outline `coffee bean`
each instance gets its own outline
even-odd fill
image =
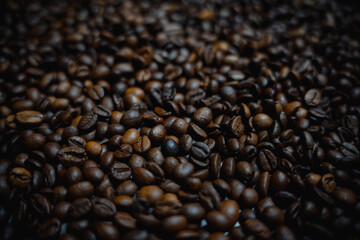
[[[240,176],[240,177],[247,180],[251,179],[254,173],[253,167],[248,162],[244,161],[241,161],[236,164],[237,173],[238,172]]]
[[[269,128],[272,125],[273,121],[268,115],[261,113],[256,115],[255,114],[254,121],[255,126],[261,129]]]
[[[169,138],[167,139],[163,142],[162,146],[166,154],[170,156],[176,156],[179,150],[178,144],[173,140],[173,139]]]
[[[192,147],[191,149],[191,153],[195,158],[200,159],[204,159],[208,157],[210,153],[210,149],[205,143],[199,142],[195,142]]]
[[[111,177],[118,181],[124,181],[130,178],[132,172],[130,168],[127,164],[119,162],[116,162],[111,166],[110,171]]]
[[[154,204],[162,200],[164,193],[162,189],[154,185],[148,185],[150,186],[145,186],[141,188],[138,192],[137,197],[145,199],[148,203],[153,204]]]
[[[136,227],[136,219],[129,214],[130,213],[124,212],[117,212],[114,217],[114,221],[120,228],[127,229],[135,229]]]
[[[326,174],[322,176],[322,181],[321,179],[322,185],[324,189],[327,193],[331,193],[335,191],[336,187],[336,184],[334,175],[329,173],[330,174]]]
[[[135,182],[141,185],[150,185],[155,183],[156,179],[154,175],[148,170],[142,167],[135,167],[133,171],[133,177]]]
[[[32,175],[27,169],[19,167],[16,167],[12,169],[11,170],[8,177],[12,185],[23,188],[30,184],[32,177]]]
[[[136,152],[143,153],[149,151],[151,147],[151,142],[147,136],[143,136],[139,138],[136,143],[134,143],[133,147]]]
[[[285,216],[284,215],[282,211],[282,210],[275,206],[268,206],[263,210],[262,214],[266,221],[269,225],[280,225],[284,223]]]
[[[23,111],[16,113],[15,117],[18,122],[23,124],[34,125],[39,124],[43,121],[44,117],[45,116],[41,113],[36,111],[30,110],[25,110],[27,111]]]
[[[142,119],[141,118],[140,112],[136,110],[127,110],[123,115],[121,119],[121,124],[129,128],[138,126],[141,122]]]
[[[72,147],[65,147],[58,151],[57,156],[60,162],[66,166],[81,166],[85,162],[87,158],[87,153],[86,155],[85,149],[78,147],[74,146]]]
[[[250,219],[245,221],[245,226],[251,233],[255,234],[258,238],[265,239],[270,239],[271,237],[271,232],[267,226],[264,223],[257,219]]]
[[[33,209],[40,215],[45,216],[50,214],[51,209],[51,205],[48,199],[41,195],[36,193],[37,194],[33,194],[30,198],[30,202]]]
[[[94,228],[97,235],[100,239],[104,239],[115,240],[120,238],[120,234],[117,228],[111,223],[97,221],[97,222],[94,223]]]
[[[191,136],[187,134],[183,134],[179,140],[179,145],[180,151],[184,151],[184,153],[186,153],[190,152],[191,149],[193,144],[193,141]]]
[[[276,233],[275,238],[278,240],[282,240],[286,239],[293,240],[297,239],[294,232],[288,227],[285,225],[283,225],[276,228]]]
[[[350,205],[354,205],[357,200],[356,194],[350,189],[346,188],[339,188],[341,189],[336,189],[333,193],[334,197],[340,202],[344,204]]]
[[[182,118],[178,118],[172,123],[171,127],[172,131],[176,134],[174,135],[180,136],[185,135],[183,134],[187,133],[188,128],[189,124],[183,119]]]
[[[230,131],[237,137],[239,137],[244,133],[245,127],[242,122],[242,120],[240,116],[236,116],[231,120],[229,124],[230,128]]]
[[[61,226],[61,222],[56,218],[51,218],[42,223],[37,229],[36,233],[39,238],[42,239],[47,239],[55,237],[60,231]]]
[[[123,144],[121,145],[120,145],[119,149],[115,151],[114,152],[114,157],[118,159],[126,159],[130,158],[131,155],[133,151],[133,147],[132,149],[131,145],[127,144]]]
[[[169,232],[177,232],[186,228],[187,222],[186,218],[182,215],[174,215],[164,219],[163,225],[162,227],[164,231]]]
[[[104,173],[100,168],[96,167],[90,167],[83,170],[85,178],[92,182],[93,183],[99,183],[103,180],[104,174]]]
[[[81,181],[70,186],[68,190],[69,195],[75,198],[84,197],[90,197],[94,192],[94,186],[88,181]]]
[[[320,92],[316,89],[311,89],[307,91],[304,97],[305,103],[310,106],[315,106],[319,105],[321,100],[321,96]]]
[[[91,202],[89,199],[85,198],[79,198],[77,199],[71,203],[71,204],[68,211],[69,216],[73,217],[74,218],[79,218],[83,217],[89,213],[91,209]]]
[[[85,131],[89,130],[96,124],[98,117],[98,115],[93,111],[89,111],[91,112],[87,112],[80,120],[78,124],[79,131],[80,130]]]
[[[102,198],[96,197],[91,200],[92,206],[92,210],[95,215],[102,218],[106,218],[114,216],[116,212],[116,207],[114,203],[113,203],[109,200],[105,198]]]

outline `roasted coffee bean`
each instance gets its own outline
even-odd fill
[[[173,139],[169,138],[167,139],[163,142],[162,147],[164,149],[165,153],[166,154],[170,156],[176,156],[179,150],[178,144],[173,140]]]
[[[316,89],[311,89],[307,91],[304,97],[305,103],[310,106],[315,106],[319,105],[321,100],[321,96],[320,92]]]
[[[45,216],[50,214],[51,208],[51,204],[47,198],[41,195],[36,193],[37,194],[33,194],[30,198],[31,207],[33,208],[36,213],[42,216]]]
[[[92,206],[92,210],[95,215],[102,218],[106,218],[114,216],[116,212],[116,207],[114,203],[109,200],[105,198],[102,198],[96,197],[91,200]]]
[[[86,144],[86,140],[79,136],[73,136],[68,138],[68,143],[70,146],[81,147],[79,148],[84,148]]]
[[[205,143],[199,142],[195,142],[192,147],[191,149],[191,153],[195,158],[200,159],[205,159],[209,156],[210,152],[210,148]]]
[[[255,126],[261,129],[269,128],[272,125],[273,121],[269,116],[263,113],[262,113],[255,115],[254,120],[254,122]]]
[[[147,136],[143,136],[139,138],[136,143],[133,144],[133,147],[135,151],[139,153],[143,153],[149,151],[151,147],[151,142]]]
[[[18,122],[23,124],[34,125],[39,124],[43,121],[44,117],[45,116],[41,113],[36,111],[30,110],[25,110],[27,111],[23,111],[16,113],[15,117]]]
[[[119,162],[116,162],[111,166],[110,171],[111,177],[118,181],[124,181],[130,178],[130,177],[132,173],[131,169],[127,164]]]
[[[98,117],[98,115],[93,111],[89,111],[91,112],[87,112],[80,120],[78,124],[79,131],[80,130],[85,131],[89,130],[93,127],[94,127],[97,121]]]
[[[82,166],[86,160],[87,159],[87,155],[85,149],[80,147],[72,146],[74,147],[65,147],[58,151],[57,156],[60,162],[66,166]]]
[[[141,185],[147,185],[154,184],[156,181],[156,179],[153,173],[152,173],[148,170],[142,167],[137,167],[133,169],[133,177],[135,182]]]
[[[91,201],[87,198],[79,198],[72,202],[68,210],[68,212],[69,216],[75,218],[79,218],[83,217],[89,213],[91,209]]]
[[[32,178],[32,174],[26,169],[21,167],[16,167],[12,169],[11,170],[8,177],[10,181],[14,186],[23,188],[30,184]]]
[[[237,173],[238,172],[240,177],[246,180],[247,180],[251,179],[254,173],[253,167],[248,162],[244,161],[241,161],[236,164]]]
[[[162,189],[154,185],[148,185],[150,186],[145,186],[143,187],[138,191],[137,198],[142,198],[146,200],[149,204],[155,204],[163,199],[163,197],[164,193]]]
[[[185,134],[184,135],[183,134],[179,140],[179,147],[180,151],[183,151],[185,153],[191,152],[190,151],[192,147],[193,143],[193,141],[191,135]]]
[[[120,238],[120,234],[118,229],[111,223],[97,221],[93,224],[94,226],[95,232],[96,232],[99,239],[104,239],[115,240]]]
[[[56,218],[51,218],[42,223],[37,229],[36,233],[39,238],[42,239],[47,239],[55,237],[60,231],[61,227],[61,222]]]
[[[84,197],[90,197],[94,192],[94,186],[88,181],[81,181],[70,186],[68,190],[69,195],[75,198]]]
[[[120,145],[119,149],[114,151],[114,157],[118,159],[126,159],[130,158],[131,154],[132,154],[133,150],[132,146],[128,144],[123,144],[121,145]]]
[[[136,219],[129,214],[130,213],[124,212],[117,212],[114,217],[114,221],[120,228],[127,229],[135,229],[136,227]]]
[[[271,232],[267,226],[264,223],[257,219],[249,219],[245,221],[245,226],[248,230],[259,238],[264,239],[270,239],[271,237]]]

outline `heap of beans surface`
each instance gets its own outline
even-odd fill
[[[255,239],[357,239],[360,235],[360,161],[359,154],[360,86],[360,16],[358,6],[327,0],[281,1],[259,0],[229,1],[209,0],[158,1],[104,0],[74,1],[2,0],[0,7],[0,239],[9,240],[33,239],[140,240],[176,239],[180,240]]]

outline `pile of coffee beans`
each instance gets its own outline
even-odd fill
[[[360,15],[357,6],[332,0],[275,1],[269,0],[229,0],[137,1],[96,0],[82,1],[2,0],[0,7],[0,239],[28,239],[147,240],[170,239],[189,240],[204,239],[357,239],[360,235],[360,162],[359,154],[360,96]]]

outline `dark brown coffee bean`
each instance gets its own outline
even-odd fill
[[[193,144],[193,141],[191,136],[187,134],[183,134],[179,140],[179,145],[180,151],[184,151],[182,152],[186,153],[190,152],[191,149]]]
[[[73,146],[75,147],[65,147],[58,151],[57,156],[60,162],[66,166],[82,166],[85,161],[86,161],[87,157],[85,150],[85,149],[78,147],[77,147]]]
[[[87,112],[80,120],[78,124],[79,131],[80,130],[85,131],[89,130],[93,127],[94,127],[97,121],[98,117],[98,115],[93,111],[89,111],[91,112]]]
[[[73,136],[69,138],[68,139],[68,144],[71,146],[79,147],[81,148],[85,148],[86,140],[79,136]]]
[[[340,189],[336,189],[333,193],[334,197],[341,203],[343,204],[350,205],[348,206],[354,205],[357,200],[356,194],[350,189],[346,188],[338,188]]]
[[[95,231],[100,240],[101,239],[115,240],[120,238],[120,234],[118,230],[112,223],[98,221],[93,224],[94,226]]]
[[[163,151],[164,149],[165,154],[167,154],[169,156],[176,156],[179,150],[178,144],[172,139],[171,138],[168,138],[163,142],[162,147]]]
[[[50,214],[51,209],[51,205],[48,199],[45,197],[39,194],[35,193],[30,198],[31,207],[33,208],[36,213],[42,216],[45,216]]]
[[[270,176],[269,172],[262,172],[260,175],[258,188],[259,190],[259,194],[263,196],[267,196],[268,194],[270,183]]]
[[[89,213],[91,209],[91,202],[89,199],[85,198],[79,198],[77,199],[71,203],[71,204],[68,211],[69,216],[75,218],[79,218],[83,217]]]
[[[147,136],[143,136],[139,138],[136,143],[133,144],[133,147],[136,152],[143,153],[149,151],[151,147],[151,142]]]
[[[117,225],[118,226],[123,229],[135,229],[136,227],[136,219],[129,214],[130,213],[124,212],[117,212],[114,217],[114,221]]]
[[[94,186],[88,181],[83,181],[74,184],[69,187],[68,192],[70,195],[71,196],[75,198],[84,197],[90,197],[94,192]]]
[[[271,237],[271,232],[267,226],[262,222],[260,220],[254,219],[249,219],[245,221],[245,226],[251,233],[255,234],[258,238],[265,239],[270,239]]]
[[[156,179],[154,175],[148,170],[142,167],[135,167],[137,168],[133,169],[133,177],[135,182],[141,185],[150,185],[155,183],[156,181]]]
[[[275,206],[268,206],[263,210],[262,215],[267,223],[270,225],[280,225],[284,223],[285,216],[281,209]]]
[[[64,178],[65,176],[66,182],[70,185],[71,185],[78,182],[82,180],[82,173],[81,169],[75,166],[71,166],[73,167],[68,168],[65,173]]]
[[[248,162],[244,161],[241,161],[236,164],[236,169],[239,174],[240,177],[246,180],[247,180],[251,179],[254,173],[254,170],[252,166]]]
[[[124,144],[120,145],[119,149],[115,151],[114,152],[114,157],[118,159],[126,159],[130,158],[133,151],[133,147],[132,149],[131,145],[127,144]]]
[[[232,119],[229,124],[230,130],[236,137],[239,137],[244,133],[245,127],[242,122],[242,120],[240,116],[237,116]]]
[[[219,208],[220,211],[227,216],[229,223],[229,224],[231,227],[235,225],[239,218],[239,206],[236,201],[228,199],[229,200],[222,201]]]
[[[273,121],[268,115],[261,113],[256,115],[255,114],[254,121],[255,126],[261,129],[269,128],[272,125]]]
[[[136,110],[127,110],[123,115],[121,119],[121,124],[129,128],[139,126],[139,123],[140,125],[142,119],[141,118],[140,112]]]
[[[320,104],[321,98],[321,93],[316,89],[311,89],[307,91],[304,97],[305,103],[310,106],[316,106]]]
[[[208,137],[205,131],[195,124],[194,123],[190,123],[189,126],[189,132],[190,132],[192,137],[195,139],[200,140],[204,140]]]
[[[183,119],[182,118],[178,118],[172,123],[171,128],[172,132],[173,131],[175,135],[180,136],[185,135],[183,134],[187,133],[188,128],[189,124]]]
[[[138,191],[137,198],[141,198],[146,200],[149,204],[155,204],[160,201],[162,200],[164,193],[162,189],[157,186],[153,185],[148,185],[150,186],[145,186],[143,187]]]
[[[290,228],[285,225],[283,225],[276,228],[275,240],[293,240],[297,239],[296,235],[295,234]]]
[[[60,202],[54,206],[53,211],[54,216],[60,219],[60,220],[64,220],[68,215],[68,211],[70,207],[71,204],[69,202],[65,201],[62,201]]]
[[[328,193],[333,193],[335,191],[337,184],[336,186],[335,178],[333,174],[329,173],[322,176],[322,178],[321,182],[324,190]]]
[[[32,178],[32,174],[26,169],[21,167],[17,167],[12,169],[11,170],[8,177],[10,181],[14,186],[23,188],[29,185],[30,183]]]
[[[131,169],[127,164],[119,162],[116,162],[111,166],[110,171],[111,177],[118,181],[124,181],[130,178],[130,177],[132,173]]]
[[[47,239],[55,237],[60,231],[61,227],[61,222],[56,218],[51,218],[42,223],[37,229],[36,233],[39,238],[42,239]]]
[[[193,165],[194,164],[188,163],[183,163],[179,164],[173,169],[172,174],[174,177],[176,179],[180,181],[185,179],[191,175],[194,171],[195,169]]]
[[[92,182],[93,183],[100,183],[102,180],[104,176],[104,173],[100,168],[96,167],[90,167],[83,170],[85,178]]]
[[[177,232],[182,230],[186,228],[187,222],[185,216],[181,215],[174,215],[164,219],[162,226],[162,229],[167,232]]]
[[[195,142],[192,147],[191,150],[191,155],[198,159],[205,159],[209,156],[210,152],[210,148],[204,143],[200,142]]]
[[[105,198],[102,198],[96,197],[91,200],[92,206],[92,210],[95,215],[102,218],[106,218],[114,216],[116,212],[116,207],[114,203],[113,203],[109,200]]]
[[[212,211],[207,214],[206,219],[210,226],[218,231],[226,231],[230,229],[231,227],[231,225],[227,215],[220,211]]]

